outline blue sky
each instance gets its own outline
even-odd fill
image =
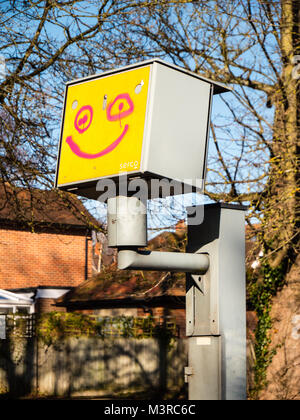
[[[229,165],[238,157],[242,147],[241,143],[244,134],[239,125],[233,122],[232,115],[222,100],[221,96],[214,96],[212,115],[212,121],[217,125],[217,136],[224,158]],[[65,25],[68,24],[70,30],[76,31],[88,25],[92,25],[95,21],[94,13],[95,7],[88,1],[83,1],[79,7],[82,14],[82,19],[77,29],[61,9],[60,13],[61,22]],[[260,70],[264,68],[264,61],[259,58],[261,57],[255,45],[247,51],[241,59],[253,63],[256,72],[255,78],[263,80],[260,74]],[[51,48],[58,47],[59,43],[64,39],[64,28],[49,23],[46,28],[44,35],[55,41]],[[53,123],[52,138],[55,144],[59,138],[59,131],[57,123],[59,120],[62,107],[61,96],[58,101],[50,100],[49,106],[53,106],[57,117]],[[272,122],[273,116],[273,109],[268,110],[264,105],[264,99],[259,97],[259,95],[252,92],[251,97],[258,105],[268,121]],[[253,159],[263,162],[265,159],[265,151],[251,153],[251,144],[254,144],[255,138],[251,139],[251,133],[247,132],[246,135],[249,159],[253,154]],[[22,30],[29,40],[36,27],[37,22],[33,19],[26,23],[25,27],[19,28],[16,24],[15,31]],[[255,176],[260,173],[263,167],[250,169],[258,173],[249,173],[249,167],[245,166],[240,169],[239,178],[246,179],[253,175]],[[2,50],[2,55],[6,58],[7,72],[11,70],[10,66],[13,66],[13,56],[11,49]],[[242,22],[235,30],[236,31],[233,45],[238,45],[243,38],[239,35],[244,29]],[[221,95],[235,107],[239,108],[239,105],[233,94],[228,93]],[[209,162],[213,162],[216,156],[216,151],[212,140],[210,140],[209,155]],[[62,92],[63,88],[64,76],[58,73],[57,78],[58,90]],[[87,74],[87,70],[84,66],[78,69],[78,78]],[[195,204],[204,200],[194,195],[191,198],[191,203]],[[8,1],[0,1],[0,10],[5,11]],[[267,44],[267,48],[271,51],[273,47],[274,40],[270,38]],[[169,225],[169,219],[167,211],[164,220],[166,225]],[[48,76],[46,72],[42,78],[45,84],[48,83],[47,78]],[[78,52],[77,46],[73,46],[70,51]],[[244,119],[244,110],[240,107],[239,111]],[[150,225],[155,225],[159,222],[150,220]],[[272,75],[270,72],[268,81],[272,83]],[[244,192],[246,187],[241,186],[239,191]],[[232,71],[238,73],[237,69],[233,67]],[[16,48],[21,51],[22,47],[21,45]],[[274,53],[274,63],[276,60],[276,54]],[[171,198],[170,205],[175,201]],[[16,12],[16,23],[18,20],[18,16]],[[212,169],[217,168],[213,163]],[[173,62],[169,57],[165,59]],[[191,60],[191,68],[194,67]],[[250,124],[256,124],[253,120]],[[11,33],[12,39],[15,35]],[[218,57],[216,50],[216,61]],[[0,63],[0,74],[1,72],[1,61]],[[48,89],[52,89],[51,84]],[[217,179],[216,174],[213,178]],[[180,218],[180,210],[178,216]]]

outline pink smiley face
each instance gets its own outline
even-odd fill
[[[106,108],[106,114],[107,120],[111,122],[120,121],[120,127],[121,125],[121,120],[133,113],[134,109],[134,105],[128,93],[118,95]],[[81,158],[88,159],[93,159],[98,158],[107,154],[114,150],[122,140],[128,131],[130,125],[126,124],[120,135],[106,148],[94,154],[83,152],[78,145],[73,139],[71,135],[66,138],[66,142],[74,154]],[[91,126],[94,114],[93,109],[90,105],[86,105],[81,107],[76,116],[74,122],[74,127],[79,134],[82,134],[88,130]],[[113,113],[115,106],[119,102],[117,113]],[[124,102],[128,104],[128,108],[123,112]]]

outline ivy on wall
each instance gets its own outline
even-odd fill
[[[162,338],[169,340],[176,336],[177,329],[175,322],[159,323],[155,318],[150,316],[146,318],[119,316],[121,317],[107,317],[103,318],[96,316],[74,313],[51,312],[43,314],[39,317],[36,327],[36,331],[38,338],[42,340],[45,344],[50,345],[68,336],[82,337],[82,336],[103,338],[112,338],[121,337],[141,339],[144,338]]]
[[[254,367],[254,386],[251,392],[252,398],[257,398],[258,394],[267,384],[267,369],[276,353],[276,348],[271,348],[271,335],[272,321],[271,317],[272,299],[284,284],[284,275],[286,271],[282,264],[276,268],[272,268],[267,262],[262,262],[261,269],[258,277],[253,277],[248,287],[249,299],[257,315],[258,321],[255,333],[255,353],[256,359]]]

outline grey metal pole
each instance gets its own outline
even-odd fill
[[[146,206],[135,197],[118,197],[108,200],[108,227],[109,245],[118,248],[118,268],[123,269],[187,272],[186,311],[186,332],[189,342],[189,365],[185,370],[185,376],[189,386],[189,400],[246,399],[246,364],[245,279],[245,233],[244,207],[220,204],[206,205],[204,209],[204,221],[201,225],[193,224],[189,218],[187,253],[138,251],[137,247],[147,246],[146,221]],[[188,209],[189,214],[196,212]]]
[[[145,270],[169,271],[174,272],[184,272],[196,274],[203,274],[208,270],[209,264],[209,259],[207,255],[203,254],[193,254],[173,252],[138,251],[137,248],[147,246],[147,209],[145,204],[136,197],[131,197],[120,196],[108,199],[108,242],[109,246],[118,248],[118,269]]]
[[[204,206],[204,222],[200,225],[188,225],[188,252],[208,252],[210,259],[210,267],[206,274],[198,280],[198,286],[191,275],[187,274],[186,311],[186,332],[189,343],[189,364],[185,372],[189,387],[189,400],[246,400],[246,304],[245,281],[245,222],[244,213],[246,207],[222,204],[213,204]],[[188,209],[189,214],[194,213]]]
[[[123,269],[161,271],[182,272],[198,274],[204,274],[208,270],[209,264],[209,257],[205,254],[193,254],[174,252],[144,251],[120,250],[118,253],[118,268]]]
[[[108,245],[111,247],[115,247],[119,248],[124,247],[143,247],[147,246],[147,207],[143,202],[136,197],[117,196],[113,198],[109,198],[107,204],[108,241]]]

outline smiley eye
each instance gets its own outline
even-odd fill
[[[84,117],[78,120],[78,125],[80,126],[84,125],[87,121],[88,120],[88,116],[86,114]]]
[[[93,116],[93,109],[90,105],[86,105],[81,108],[78,112],[75,118],[74,125],[79,134],[81,134],[87,130],[90,126],[92,122]]]
[[[125,93],[117,96],[112,103],[111,102],[107,108],[107,117],[108,121],[119,121],[124,118],[125,118],[130,115],[133,111],[134,110],[134,106],[133,102],[130,97],[129,94]],[[124,111],[123,112],[124,105],[126,105],[127,102],[128,107],[129,108]],[[116,105],[118,103],[119,102],[118,108]],[[116,107],[118,111],[116,113]]]

